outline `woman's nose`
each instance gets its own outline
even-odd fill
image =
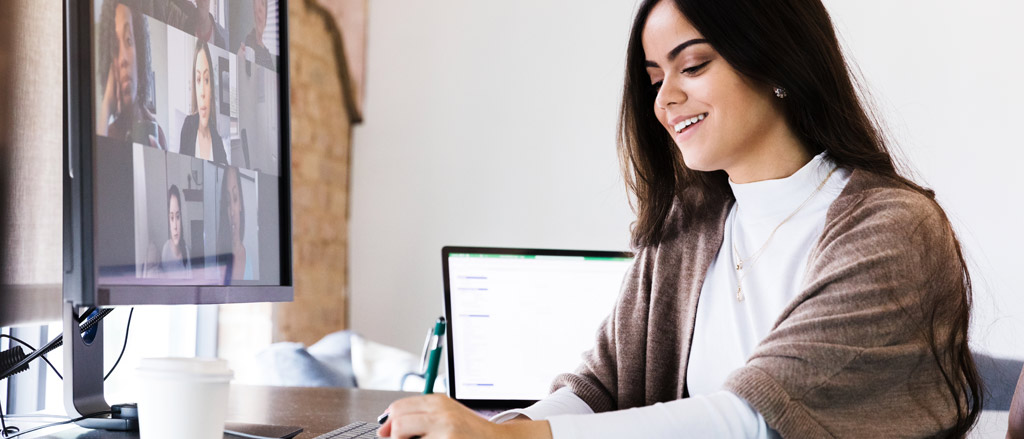
[[[687,95],[679,87],[674,87],[669,83],[665,81],[659,89],[655,101],[656,106],[661,109],[667,109],[670,105],[679,104],[685,102]]]

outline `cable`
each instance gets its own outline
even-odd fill
[[[0,334],[0,338],[7,338],[24,346],[34,352],[37,350],[34,347],[20,339],[6,334]],[[57,370],[54,365],[49,361],[45,355],[39,355],[50,367],[53,371],[59,378],[63,380],[62,376]]]
[[[127,345],[131,322],[134,310],[135,307],[131,308],[127,322],[122,349],[117,359],[112,367],[108,373],[104,376],[103,380],[106,381],[108,377],[112,374],[117,367],[122,358],[125,351]]]
[[[5,334],[0,334],[0,338],[7,338],[24,346],[33,352],[0,375],[0,380],[37,358],[41,357],[50,367],[57,376],[63,380],[62,376],[51,362],[45,357],[46,353],[62,345],[63,341],[62,335],[56,337],[40,349],[36,349],[28,343],[18,338]],[[88,418],[111,413],[110,411],[98,412],[77,418],[49,424],[23,431],[14,426],[7,427],[2,406],[0,406],[0,437],[5,439],[17,437],[43,429],[75,422]],[[80,323],[80,331],[84,332],[93,328],[107,315],[113,310],[109,309],[100,310],[97,316],[82,324],[83,319],[96,309],[92,308],[83,313],[81,318],[76,318]],[[121,360],[126,349],[134,307],[129,311],[125,334],[125,339],[120,353],[111,370],[104,377],[104,381],[114,372]],[[23,415],[22,417],[29,417],[32,415]]]
[[[89,307],[80,315],[75,317],[76,322],[80,324],[93,312],[97,309],[94,307]]]
[[[7,427],[4,420],[4,414],[1,405],[0,408],[0,434],[3,438],[14,437],[9,435],[18,434],[19,430],[16,426]]]
[[[37,350],[5,371],[0,374],[0,379],[10,376],[12,373],[40,356],[44,355],[63,344],[63,339],[62,335],[58,335],[48,343]],[[99,310],[96,317],[92,318],[80,325],[80,331],[84,332],[94,327],[107,315],[112,312],[111,308]]]
[[[15,415],[8,414],[5,418],[9,420],[14,419],[42,419],[65,420],[70,419],[70,417],[61,415],[39,414],[13,414]]]
[[[89,418],[96,417],[102,415],[110,414],[112,411],[106,411],[98,412],[65,421],[44,425],[20,432],[9,436],[5,436],[5,438],[10,439],[14,438],[43,429],[50,428],[55,426],[64,425],[80,421]],[[16,428],[15,426],[10,428]]]

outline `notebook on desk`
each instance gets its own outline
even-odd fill
[[[581,362],[583,353],[592,347],[600,324],[610,313],[618,296],[624,275],[632,263],[632,254],[627,252],[458,247],[444,247],[442,251],[445,309],[448,324],[447,339],[448,389],[450,397],[486,416],[509,409],[526,407],[548,395],[553,379],[559,374],[574,371]]]

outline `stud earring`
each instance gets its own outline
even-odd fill
[[[777,86],[775,87],[774,88],[774,93],[777,98],[782,99],[786,98],[787,97],[787,93],[785,89],[781,87]]]

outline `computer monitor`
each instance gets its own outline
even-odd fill
[[[65,0],[66,110],[66,139],[64,187],[64,298],[65,370],[65,404],[72,417],[108,409],[102,397],[102,334],[93,334],[90,342],[77,334],[84,309],[143,304],[209,304],[292,300],[291,232],[287,36],[287,5],[285,0],[190,1],[180,0]],[[104,428],[123,428],[113,421],[89,420],[79,423]]]

